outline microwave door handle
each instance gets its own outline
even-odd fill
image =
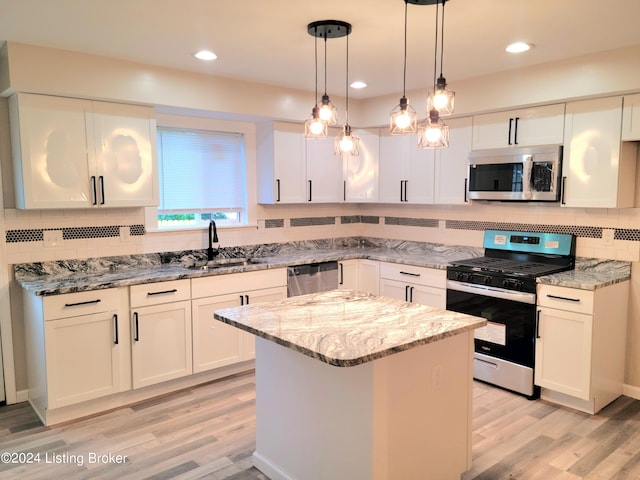
[[[532,196],[531,185],[532,181],[533,159],[533,155],[525,155],[524,159],[523,164],[522,182],[523,196],[525,200],[531,200]]]

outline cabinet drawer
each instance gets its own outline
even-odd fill
[[[286,286],[287,282],[287,276],[286,269],[274,269],[272,270],[263,270],[239,273],[198,278],[192,279],[192,298],[200,298],[231,293],[243,292],[253,290],[282,286]]]
[[[407,265],[380,262],[380,278],[382,278],[415,284],[439,288],[446,288],[446,270],[441,270],[429,268]]]
[[[594,296],[593,291],[547,285],[537,285],[537,304],[541,306],[580,313],[589,314],[593,314],[593,304]]]
[[[119,302],[119,293],[117,288],[106,289],[47,296],[43,297],[44,321],[63,318],[69,318],[79,316],[118,310]]]
[[[180,280],[162,282],[158,282],[147,284],[130,286],[130,301],[131,307],[137,307],[154,305],[185,300],[189,300],[191,295],[190,282],[188,279]]]

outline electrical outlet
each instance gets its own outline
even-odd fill
[[[120,226],[119,229],[119,234],[120,240],[121,242],[125,242],[129,240],[130,238],[130,227],[128,226]]]
[[[45,248],[59,247],[62,246],[63,241],[62,234],[62,230],[43,230],[43,243]]]
[[[604,245],[607,246],[613,246],[614,244],[614,237],[615,231],[612,229],[603,229],[602,233],[602,237]]]

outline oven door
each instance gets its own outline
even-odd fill
[[[465,283],[449,280],[447,284],[447,294],[446,309],[485,318],[488,322],[486,326],[475,330],[474,377],[481,380],[533,397],[535,393],[533,382],[533,373],[535,349],[536,309],[536,298],[535,294]]]

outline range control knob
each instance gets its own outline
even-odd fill
[[[503,286],[504,288],[508,288],[514,290],[522,290],[524,283],[523,281],[515,279],[504,279],[503,282]]]

